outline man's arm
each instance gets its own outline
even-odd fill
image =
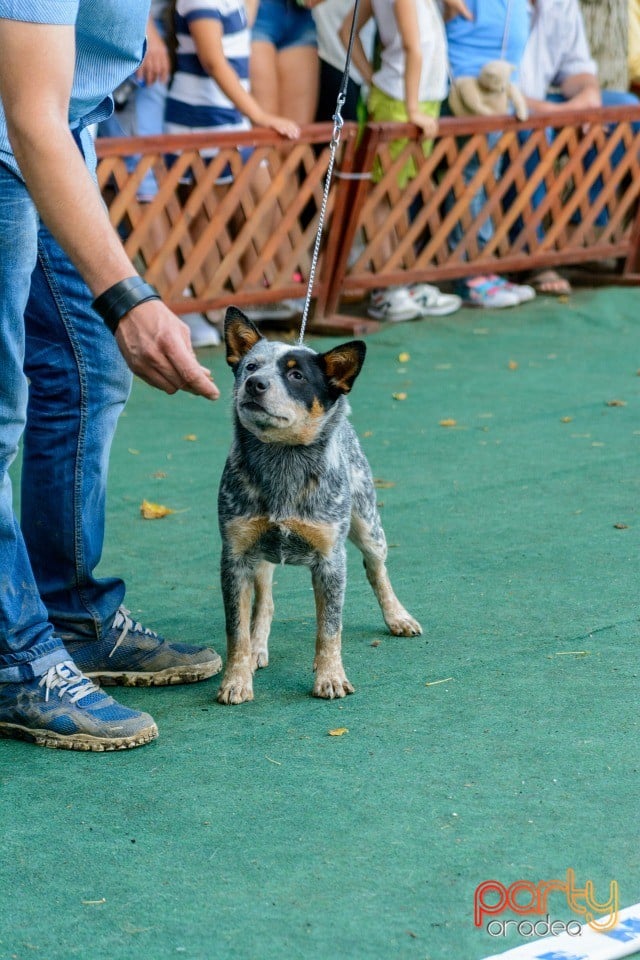
[[[75,265],[96,297],[117,282],[137,273],[112,227],[98,190],[89,173],[68,126],[68,112],[75,58],[75,35],[73,26],[50,25],[0,19],[0,93],[5,111],[10,142],[28,188],[41,217]],[[219,394],[206,369],[199,365],[190,346],[188,329],[157,299],[136,306],[123,317],[117,332],[118,344],[130,368],[149,383],[170,393],[181,388],[214,400]]]
[[[582,109],[599,108],[602,104],[601,91],[597,77],[590,73],[581,73],[566,77],[559,88],[565,100],[561,102],[556,102],[526,97],[527,104],[531,112],[539,115],[550,114],[570,108]]]

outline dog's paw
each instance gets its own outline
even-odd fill
[[[347,678],[343,671],[336,673],[317,674],[314,684],[312,693],[314,697],[329,699],[342,698],[349,694],[355,693],[355,689]]]
[[[421,635],[423,631],[420,623],[411,616],[404,608],[401,608],[386,620],[387,625],[391,633],[396,636],[403,636],[408,637]]]
[[[224,676],[217,694],[217,699],[220,704],[238,704],[253,700],[254,698],[251,675],[247,676],[239,672]]]
[[[255,670],[267,667],[269,663],[269,656],[267,648],[252,650],[252,670],[255,671]]]

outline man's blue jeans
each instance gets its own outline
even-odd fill
[[[93,573],[100,559],[103,541],[108,458],[116,423],[130,390],[131,376],[110,332],[91,308],[91,294],[70,261],[41,222],[23,183],[0,163],[0,683],[41,676],[51,665],[69,658],[51,623],[68,633],[99,638],[123,600],[125,589],[121,579],[96,579]],[[14,516],[9,469],[23,437],[20,526]]]

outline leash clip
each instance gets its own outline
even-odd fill
[[[346,99],[345,95],[341,93],[338,97],[336,111],[332,118],[334,125],[330,146],[335,149],[339,143],[342,129],[344,125],[344,120],[341,114],[341,109],[344,104]]]

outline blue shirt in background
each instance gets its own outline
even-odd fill
[[[517,83],[519,65],[523,55],[530,28],[530,9],[529,0],[467,0],[467,5],[475,18],[471,22],[458,15],[446,23],[449,58],[452,76],[477,76],[484,65],[489,61],[501,59],[507,60],[516,68],[511,79]]]

